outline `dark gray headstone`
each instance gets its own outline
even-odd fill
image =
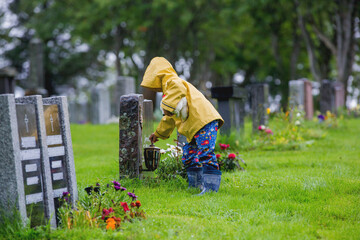
[[[119,169],[120,177],[140,178],[140,166],[142,166],[142,128],[143,118],[142,120],[143,95],[139,94],[131,94],[129,95],[125,95],[120,98],[119,135]]]
[[[330,81],[328,80],[324,80],[321,82],[320,93],[320,109],[321,113],[325,114],[328,110],[329,111],[333,112],[335,109],[335,104],[334,93],[332,85]]]
[[[231,130],[236,130],[242,132],[244,128],[245,106],[245,102],[247,97],[247,93],[245,89],[237,87],[215,87],[211,88],[212,98],[218,99],[218,110],[225,123],[220,130],[226,134],[230,134]]]
[[[250,90],[250,95],[251,107],[253,126],[253,132],[257,132],[258,130],[258,126],[261,125],[267,125],[268,123],[268,117],[266,111],[268,107],[268,102],[269,88],[267,84],[258,83],[256,84],[252,84]]]
[[[5,67],[7,68],[0,69],[0,94],[10,93],[14,93],[15,87],[15,79],[14,79],[17,73],[15,69],[10,67]]]
[[[50,220],[50,224],[55,227],[56,226],[55,213],[52,184],[51,179],[51,174],[47,144],[46,131],[45,127],[43,105],[41,96],[37,95],[15,99],[20,148],[21,162],[22,167],[25,193],[25,200],[28,217],[29,217],[30,212],[33,225],[38,225],[46,223],[45,220]]]
[[[47,142],[52,180],[53,195],[55,204],[56,212],[57,214],[57,209],[60,205],[60,198],[64,192],[70,192],[70,202],[74,207],[78,197],[75,169],[72,145],[67,99],[67,98],[63,96],[61,97],[43,98],[45,124],[46,128]]]
[[[11,214],[8,210],[16,207],[19,211],[25,225],[27,213],[26,215],[25,195],[23,177],[20,148],[15,104],[15,99],[13,94],[0,95],[0,167],[0,207],[2,212]]]
[[[27,89],[26,95],[31,95],[40,94],[44,96],[47,95],[47,92],[44,87],[45,87],[44,66],[44,55],[43,44],[41,40],[37,38],[33,38],[30,42],[29,52],[30,70],[29,77],[27,81]]]

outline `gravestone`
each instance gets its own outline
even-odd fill
[[[1,208],[6,208],[6,201],[18,209],[23,220],[31,218],[31,226],[38,226],[49,222],[52,227],[56,227],[56,210],[60,206],[59,198],[66,192],[71,192],[70,203],[74,205],[77,198],[77,190],[70,132],[66,97],[59,97],[44,99],[39,95],[20,98],[15,99],[13,94],[0,95],[0,131],[2,137],[0,141],[0,178],[3,183],[0,188],[2,194],[0,198]]]
[[[91,112],[91,123],[96,124],[106,124],[110,118],[111,111],[110,98],[109,92],[107,88],[104,84],[98,84],[92,89],[91,94],[91,106],[90,104]]]
[[[143,95],[139,94],[130,94],[121,96],[120,100],[119,119],[119,169],[120,177],[140,178],[140,166],[142,166],[142,142],[143,106]]]
[[[5,67],[7,68],[0,69],[0,94],[10,93],[14,93],[15,89],[15,79],[14,79],[17,73],[15,69],[10,67]]]
[[[25,196],[22,166],[17,122],[15,103],[15,99],[13,94],[4,94],[0,96],[0,169],[0,204],[1,212],[11,216],[11,212],[7,210],[15,208],[19,210],[23,223],[25,224],[27,214],[26,211]]]
[[[27,89],[25,93],[25,95],[34,95],[38,94],[44,96],[48,94],[46,89],[44,89],[45,84],[44,67],[44,55],[43,44],[41,40],[37,38],[33,38],[30,42],[29,53],[30,70],[29,77],[27,81]]]
[[[23,175],[25,194],[25,202],[28,216],[28,218],[31,212],[31,218],[34,225],[44,224],[46,220],[50,219],[50,224],[55,227],[56,223],[54,212],[55,212],[54,205],[49,158],[47,147],[46,134],[43,110],[43,105],[41,96],[37,95],[36,96],[32,96],[15,99],[16,107],[16,115],[18,128],[21,160]],[[44,214],[46,219],[43,219]]]
[[[112,102],[116,104],[116,116],[119,116],[120,103],[119,101],[120,97],[124,95],[133,94],[136,92],[135,85],[135,80],[133,77],[123,76],[118,76],[117,81],[116,79],[115,95],[114,93]]]
[[[245,107],[245,103],[247,96],[247,91],[243,88],[228,86],[230,87],[215,87],[211,88],[212,99],[213,98],[217,99],[218,103],[218,110],[225,122],[221,129],[222,132],[229,134],[232,129],[239,130],[241,133],[244,128]]]
[[[268,117],[266,111],[268,107],[268,102],[269,88],[267,84],[257,83],[250,85],[250,98],[251,108],[253,127],[252,126],[253,132],[253,133],[258,131],[258,127],[261,125],[267,125],[268,123]]]
[[[344,98],[345,94],[345,90],[343,84],[339,82],[332,82],[328,80],[323,80],[321,84],[320,91],[320,110],[322,114],[324,114],[328,111],[332,112],[333,113],[337,113],[338,108],[342,107],[345,105]]]
[[[73,153],[68,109],[67,98],[63,96],[61,97],[43,98],[45,124],[50,166],[51,170],[53,194],[55,206],[56,214],[58,214],[57,210],[61,204],[60,199],[65,191],[70,193],[70,203],[74,206],[78,196],[76,181],[75,169]]]
[[[335,82],[333,83],[334,95],[334,110],[336,114],[338,112],[336,111],[340,108],[345,106],[345,91],[343,83],[339,82]]]
[[[149,146],[151,143],[149,139],[150,135],[154,132],[154,123],[153,108],[153,104],[152,100],[150,100],[144,99],[143,104],[143,119],[142,138],[142,145],[143,149]],[[142,168],[142,169],[146,169],[144,162],[144,158],[142,162],[143,163]]]
[[[313,106],[312,87],[311,82],[305,79],[300,79],[298,80],[293,80],[289,81],[289,105],[291,109],[296,108],[300,110],[305,111],[305,117],[310,120],[313,116]]]

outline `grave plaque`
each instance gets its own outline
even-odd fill
[[[73,206],[77,198],[77,189],[74,162],[70,129],[69,117],[67,101],[66,97],[52,97],[43,99],[44,109],[44,115],[46,130],[48,151],[49,155],[49,160],[51,171],[52,184],[54,201],[56,211],[60,206],[60,197],[62,197],[64,192],[70,192],[70,202]]]
[[[268,123],[268,117],[266,113],[266,109],[268,105],[269,85],[261,83],[251,84],[250,93],[251,107],[253,126],[253,133],[258,131],[258,126],[263,125],[267,125]]]
[[[42,102],[41,96],[30,96],[32,97],[27,97],[15,99],[20,148],[20,154],[25,194],[25,200],[27,216],[31,219],[31,225],[34,226],[45,224],[49,218],[50,220],[50,224],[55,227],[56,226],[54,212],[53,192],[52,191],[49,160],[47,151]]]

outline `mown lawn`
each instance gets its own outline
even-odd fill
[[[329,129],[326,138],[318,140],[312,145],[304,150],[292,151],[252,151],[240,153],[248,165],[246,172],[223,173],[220,191],[216,194],[208,194],[200,197],[194,195],[196,191],[187,189],[186,180],[176,180],[158,183],[148,181],[144,182],[125,180],[120,182],[129,189],[134,189],[140,200],[147,216],[146,220],[123,224],[121,231],[83,230],[55,230],[49,235],[53,238],[68,239],[194,239],[360,239],[360,119],[355,120],[343,120],[337,129]],[[99,126],[87,125],[72,125],[71,127],[79,194],[84,194],[82,189],[87,185],[94,184],[100,179],[118,179],[118,125]],[[245,130],[250,131],[249,123]],[[166,146],[163,141],[161,146]]]

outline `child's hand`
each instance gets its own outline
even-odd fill
[[[150,140],[152,144],[158,141],[158,137],[153,133],[152,133],[149,138],[149,140]]]

